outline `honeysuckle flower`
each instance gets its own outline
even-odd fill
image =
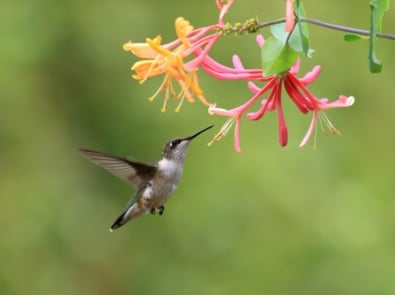
[[[266,111],[271,111],[276,109],[278,113],[279,129],[279,144],[284,147],[287,143],[287,129],[281,105],[281,89],[283,84],[289,97],[303,114],[313,111],[313,117],[308,131],[299,146],[302,147],[306,145],[311,137],[316,125],[318,115],[321,114],[321,117],[332,134],[339,135],[340,133],[333,125],[323,111],[325,109],[347,107],[353,105],[355,99],[351,96],[349,97],[342,95],[335,101],[331,102],[326,98],[318,98],[311,93],[305,86],[315,81],[320,72],[320,67],[316,66],[302,78],[297,78],[296,75],[298,73],[300,61],[298,60],[292,68],[287,72],[281,75],[275,75],[271,81],[275,81],[274,85],[270,87],[271,91],[267,99],[261,100],[261,107],[258,111],[247,114],[247,118],[251,120],[259,120],[264,115]],[[267,86],[270,82],[260,89],[253,83],[249,83],[249,89],[254,93],[260,96],[269,90]]]
[[[159,89],[150,98],[151,102],[160,92],[165,91],[165,99],[161,111],[165,111],[168,100],[172,97],[180,101],[175,110],[178,111],[185,99],[190,102],[194,101],[195,96],[205,105],[209,105],[198,82],[197,70],[203,58],[213,46],[215,42],[221,35],[218,30],[224,27],[223,19],[233,2],[233,0],[223,1],[217,0],[216,3],[220,11],[219,19],[217,24],[195,29],[188,21],[181,17],[177,18],[175,22],[175,29],[178,39],[166,44],[162,44],[161,36],[159,35],[153,39],[146,38],[146,43],[135,43],[130,41],[123,46],[124,50],[129,51],[136,56],[145,60],[138,61],[132,66],[132,70],[136,72],[132,77],[137,80],[142,84],[149,78],[161,75],[165,75]],[[177,94],[173,83],[176,80],[180,89]]]
[[[176,19],[176,29],[179,39],[170,43],[163,45],[161,43],[161,36],[151,39],[147,38],[145,44],[128,42],[124,45],[124,49],[131,52],[139,57],[148,59],[137,61],[132,67],[135,72],[133,78],[143,83],[149,78],[155,76],[164,75],[163,81],[156,92],[150,98],[151,102],[160,92],[165,91],[165,99],[161,110],[165,111],[168,100],[172,97],[181,100],[176,109],[179,110],[185,98],[190,102],[194,102],[194,95],[204,104],[209,105],[199,85],[196,69],[189,70],[185,67],[184,60],[186,54],[185,50],[190,46],[190,42],[184,37],[190,32],[192,32],[192,26],[182,18]],[[173,80],[178,83],[180,90],[176,95]]]
[[[321,66],[316,66],[304,76],[300,78],[296,76],[300,67],[300,59],[286,72],[265,77],[261,74],[257,74],[258,69],[245,69],[237,55],[233,57],[233,62],[234,68],[230,68],[221,65],[206,56],[201,66],[212,75],[221,79],[246,79],[250,80],[247,85],[253,96],[245,103],[238,107],[228,110],[211,106],[209,108],[209,113],[219,115],[227,116],[230,118],[214,138],[213,141],[217,141],[223,138],[229,130],[233,122],[236,122],[234,145],[236,151],[240,152],[240,123],[243,115],[259,98],[267,93],[267,98],[261,101],[261,106],[257,111],[253,112],[247,113],[246,117],[250,120],[258,120],[262,118],[266,112],[276,110],[278,118],[279,138],[279,142],[281,146],[285,146],[288,141],[288,131],[282,107],[282,91],[283,85],[290,98],[302,113],[313,112],[313,117],[309,128],[305,136],[299,146],[302,147],[306,145],[315,129],[317,118],[321,118],[324,122],[332,134],[341,134],[333,125],[323,111],[325,109],[347,107],[353,105],[354,101],[354,97],[349,97],[342,95],[335,101],[331,102],[326,98],[318,98],[309,91],[306,86],[316,80],[321,70]],[[264,45],[264,40],[262,36],[257,36],[257,42],[260,47]],[[264,82],[264,87],[258,87],[255,82]]]

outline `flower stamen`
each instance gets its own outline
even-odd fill
[[[226,121],[219,131],[208,144],[208,146],[211,146],[214,142],[219,141],[224,139],[226,135],[229,131],[236,120],[233,116]]]
[[[324,111],[320,111],[319,114],[319,121],[321,129],[322,134],[327,135],[329,135],[327,131],[328,130],[331,135],[341,136],[342,134],[338,129],[337,130]],[[325,128],[324,126],[325,124]],[[326,130],[324,129],[328,129]]]

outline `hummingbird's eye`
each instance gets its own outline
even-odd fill
[[[175,140],[172,140],[170,143],[170,147],[173,148],[177,147],[179,144],[181,140],[177,140],[179,139]]]

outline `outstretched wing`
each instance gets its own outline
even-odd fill
[[[141,187],[142,184],[153,177],[156,171],[156,166],[136,161],[131,160],[106,153],[91,150],[87,149],[78,149],[81,154],[89,160],[105,169],[114,175],[133,184],[137,188]]]

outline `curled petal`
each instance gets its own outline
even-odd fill
[[[247,117],[248,119],[253,121],[258,120],[262,118],[266,109],[263,105],[259,110],[255,112],[251,112],[247,114]]]
[[[348,107],[353,105],[355,101],[355,98],[352,96],[348,96],[340,95],[338,99],[335,101],[331,102],[327,103],[329,102],[322,103],[322,100],[320,100],[321,103],[319,107],[321,109],[326,109],[337,108]]]
[[[261,88],[257,86],[254,82],[250,81],[247,84],[248,89],[253,93],[255,94],[256,93],[261,91]]]
[[[294,64],[289,71],[289,73],[296,75],[299,71],[300,67],[300,58],[297,58],[296,62]]]
[[[262,35],[258,34],[256,37],[256,42],[257,42],[259,47],[262,48],[263,48],[265,41],[264,37]]]
[[[264,114],[267,111],[265,110],[271,111],[275,109],[275,103],[274,105],[273,101],[270,101],[267,99],[261,101],[261,107],[258,111],[254,112],[251,112],[247,114],[247,118],[250,120],[257,120],[261,119]]]
[[[305,85],[307,85],[315,81],[318,77],[320,73],[321,69],[322,68],[318,65],[316,66],[314,66],[314,68],[312,70],[305,74],[306,75],[298,80]]]
[[[240,70],[244,70],[245,69],[238,55],[233,55],[232,57],[232,61],[235,68],[236,69]]]

